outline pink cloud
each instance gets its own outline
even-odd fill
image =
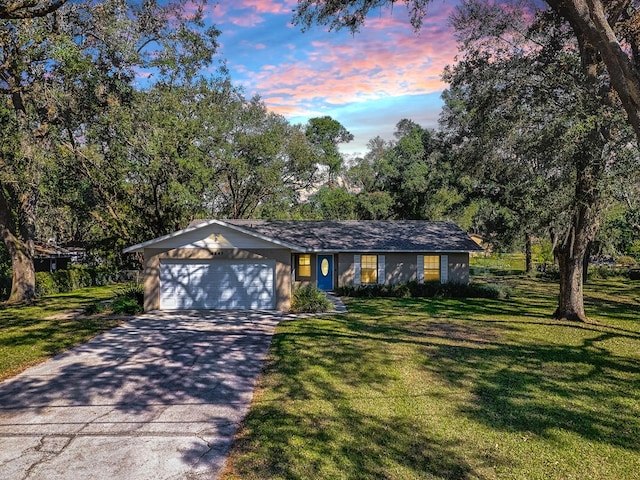
[[[264,22],[264,18],[254,13],[248,13],[242,14],[229,15],[225,17],[225,22],[233,24],[233,25],[247,28],[250,27],[254,27],[259,24]]]
[[[427,94],[441,91],[445,87],[440,78],[445,66],[452,63],[458,49],[452,32],[429,21],[421,35],[413,34],[406,24],[399,28],[375,28],[370,30],[364,29],[361,34],[345,39],[335,39],[328,34],[325,39],[313,41],[306,57],[272,66],[267,66],[251,74],[249,82],[262,96],[264,100],[272,109],[286,115],[301,114],[308,104],[321,103],[334,105],[399,96]],[[395,25],[391,21],[383,19],[384,25]]]
[[[220,24],[230,23],[237,26],[244,27],[251,27],[264,22],[264,15],[274,14],[278,15],[285,14],[291,17],[293,9],[297,3],[297,0],[288,0],[284,1],[272,0],[236,0],[231,6],[231,2],[213,4],[205,7],[206,12],[205,16],[215,21]]]
[[[267,46],[263,43],[256,43],[244,40],[242,41],[241,42],[242,46],[252,51],[255,50],[263,50],[267,48]]]
[[[229,12],[231,11],[236,12],[236,8],[234,6],[230,6],[230,2],[226,3],[220,3],[208,4],[204,9],[204,16],[208,19],[213,20],[217,23],[224,23],[225,20],[229,18]]]
[[[292,9],[297,5],[297,0],[278,1],[276,0],[241,0],[237,2],[238,7],[243,8],[252,8],[258,13],[281,14],[291,14]]]
[[[199,5],[192,1],[187,1],[183,7],[184,12],[188,15],[192,16],[193,15],[197,12]]]
[[[272,27],[270,15],[277,14],[277,28],[288,26],[297,0],[238,0],[234,2],[222,2],[210,11],[215,22],[221,25],[224,35],[240,38],[244,35],[251,37],[249,41],[239,41],[248,52],[229,57],[229,64],[240,77],[234,79],[243,84],[249,94],[258,93],[271,110],[289,117],[304,116],[312,112],[320,113],[339,105],[411,95],[422,95],[440,92],[445,87],[440,78],[445,66],[452,63],[458,50],[452,31],[447,26],[447,19],[453,7],[443,3],[432,4],[420,32],[413,33],[405,8],[397,5],[392,10],[384,9],[369,18],[360,33],[351,36],[347,31],[324,33],[319,28],[297,36],[292,33],[285,44],[273,44],[270,35],[254,37],[249,30],[227,29],[224,24],[248,27],[263,23],[262,27]]]

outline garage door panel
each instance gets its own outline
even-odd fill
[[[276,264],[272,261],[254,262],[240,262],[218,261],[203,262],[185,261],[173,261],[161,263],[160,276],[161,309],[273,309],[275,302],[274,273]]]

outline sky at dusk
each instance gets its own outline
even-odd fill
[[[248,97],[258,93],[270,110],[283,115],[293,123],[305,123],[309,118],[328,115],[342,123],[355,137],[354,141],[340,147],[344,154],[365,154],[367,141],[376,136],[391,139],[396,123],[403,118],[409,118],[425,127],[436,127],[441,104],[440,94],[444,87],[440,77],[445,66],[452,63],[457,51],[455,41],[447,20],[453,5],[452,0],[434,0],[420,33],[413,32],[405,9],[400,5],[377,11],[371,16],[360,33],[353,35],[347,31],[328,32],[326,28],[315,26],[305,32],[290,23],[296,0],[221,0],[219,4],[207,6],[206,17],[222,31],[220,55],[225,59],[234,83],[242,85]]]

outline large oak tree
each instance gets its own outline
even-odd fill
[[[489,199],[512,212],[518,219],[514,227],[538,234],[544,231],[550,232],[560,271],[560,294],[556,317],[585,320],[582,290],[584,260],[588,253],[588,244],[594,239],[602,216],[603,200],[622,176],[631,172],[621,159],[627,151],[637,152],[630,144],[631,130],[620,114],[619,105],[606,95],[611,86],[604,80],[595,83],[581,71],[577,47],[564,22],[552,13],[540,14],[532,25],[524,11],[514,10],[507,15],[497,7],[480,1],[464,2],[453,19],[460,45],[459,63],[446,70],[445,79],[451,86],[444,94],[443,126],[456,146],[460,165],[470,171],[477,188]],[[594,90],[611,101],[600,100]]]

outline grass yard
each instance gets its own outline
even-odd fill
[[[0,306],[0,380],[14,375],[31,365],[39,363],[54,355],[86,341],[94,336],[119,324],[120,320],[99,318],[53,318],[67,311],[81,308],[94,301],[114,298],[121,286],[112,285],[108,286],[88,288],[41,298],[29,305],[19,306]]]
[[[557,285],[536,279],[504,277],[514,293],[508,300],[470,299],[361,299],[348,301],[349,314],[288,321],[279,326],[269,354],[268,363],[248,416],[240,430],[223,478],[236,479],[568,479],[640,479],[640,282],[618,281],[594,282],[587,286],[587,306],[593,325],[552,321],[549,317],[553,310]]]
[[[524,273],[526,266],[525,258],[524,254],[516,253],[494,253],[490,255],[477,254],[470,257],[470,266],[471,272],[479,275],[486,274],[503,275]]]

